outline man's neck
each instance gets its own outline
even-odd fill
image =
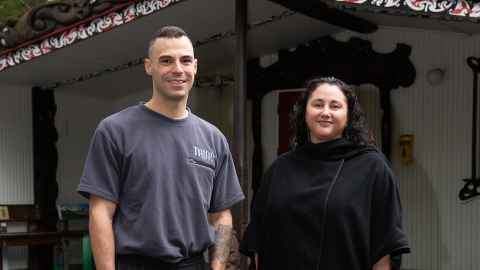
[[[188,111],[186,109],[186,102],[182,101],[178,102],[179,101],[169,101],[153,97],[144,105],[146,106],[150,109],[156,112],[173,119],[179,119],[184,118],[188,115]]]

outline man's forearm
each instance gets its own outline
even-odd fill
[[[95,260],[96,270],[115,270],[115,251],[113,231],[111,222],[109,226],[105,221],[96,220],[92,220],[90,224],[90,233],[92,249],[93,255]]]
[[[89,228],[92,250],[95,261],[96,269],[99,270],[115,270],[115,244],[112,223],[112,217],[116,206],[109,202],[94,197],[91,201],[90,208],[90,215]]]
[[[216,239],[215,244],[210,250],[210,255],[211,261],[216,260],[222,263],[226,264],[230,253],[231,240],[232,234],[232,225],[221,224],[215,229],[216,235]]]
[[[221,213],[217,216],[214,215],[212,223],[215,229],[216,238],[214,246],[211,247],[209,251],[210,255],[210,264],[214,270],[221,270],[225,269],[229,256],[230,252],[230,248],[232,239],[232,232],[233,228],[232,223],[232,219],[230,211],[226,211],[228,212]]]

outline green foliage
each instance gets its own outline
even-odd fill
[[[14,0],[0,0],[0,21],[1,23],[5,23],[8,19],[18,18],[19,17],[25,13],[27,9],[21,2]]]
[[[41,4],[48,2],[48,0],[0,0],[0,24],[5,23],[9,20],[16,20],[26,13],[29,9]]]

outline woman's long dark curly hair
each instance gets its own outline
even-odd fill
[[[328,84],[336,86],[340,89],[345,96],[347,101],[347,125],[344,130],[342,136],[346,139],[358,145],[373,145],[374,143],[370,137],[366,123],[366,119],[357,97],[352,87],[337,78],[331,77],[322,77],[310,80],[306,84],[306,89],[300,96],[295,105],[291,120],[291,124],[294,131],[295,132],[291,140],[293,149],[310,141],[310,136],[308,128],[305,121],[306,108],[312,93],[322,84]]]

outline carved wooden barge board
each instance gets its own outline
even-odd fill
[[[16,27],[4,26],[0,30],[0,72],[9,68],[62,48],[104,32],[109,31],[117,27],[171,6],[184,0],[145,0],[141,1],[123,0],[113,2],[112,0],[72,0],[64,3],[52,3],[37,7],[27,14],[18,22]]]

